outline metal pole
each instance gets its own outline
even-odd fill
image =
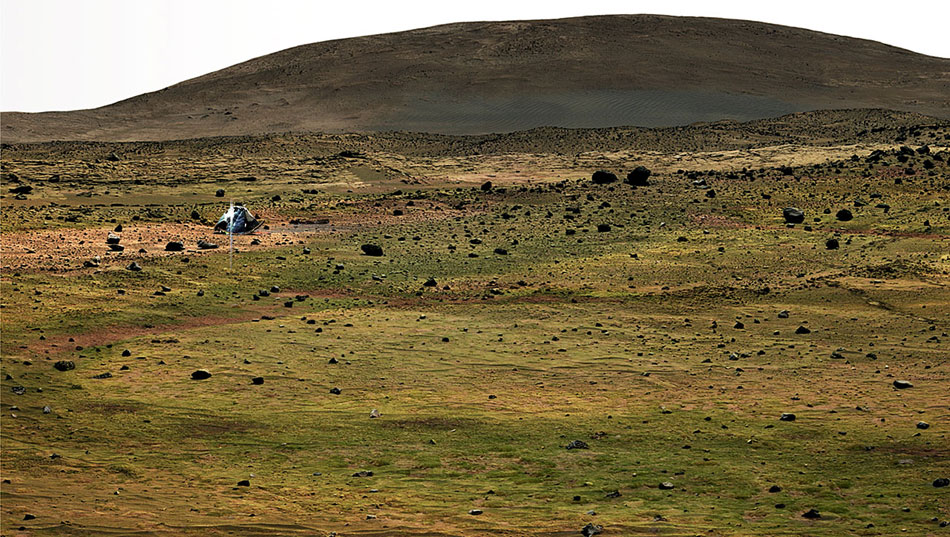
[[[229,271],[233,271],[233,231],[234,211],[233,198],[230,202],[229,217],[228,233],[229,237]]]

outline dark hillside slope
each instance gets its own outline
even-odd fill
[[[309,44],[267,55],[166,88],[93,110],[33,114],[3,113],[2,135],[5,142],[61,140],[159,140],[282,132],[403,130],[463,134],[513,131],[537,127],[669,126],[724,119],[751,120],[807,110],[853,108],[882,108],[950,118],[950,59],[930,57],[875,42],[762,23],[734,20],[643,15],[615,15],[538,21],[458,23],[404,32]]]

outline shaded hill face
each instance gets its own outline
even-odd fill
[[[809,110],[832,108],[886,108],[950,118],[950,59],[929,57],[874,42],[761,23],[731,20],[638,15],[590,17],[544,21],[461,23],[403,32],[310,44],[271,54],[154,92],[94,110],[33,114],[3,113],[3,142],[59,140],[164,140],[208,136],[262,134],[276,132],[407,130],[454,134],[506,132],[548,125],[561,127],[668,126],[724,119],[750,120]]]

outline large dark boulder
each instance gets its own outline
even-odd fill
[[[364,244],[360,247],[363,253],[368,256],[383,256],[383,251],[381,247],[377,245],[373,244]]]
[[[638,166],[628,173],[625,183],[635,186],[648,186],[649,184],[648,180],[652,172],[647,168],[641,165],[642,166]]]
[[[786,223],[790,223],[797,224],[804,222],[805,215],[803,211],[797,208],[792,207],[788,207],[783,209],[783,217]]]
[[[183,243],[178,241],[169,241],[165,247],[165,251],[175,252],[179,252],[184,250],[185,248]]]
[[[836,214],[836,218],[840,221],[849,221],[853,219],[853,215],[851,211],[847,209],[840,209]]]
[[[594,184],[600,185],[613,183],[619,181],[616,175],[610,172],[604,171],[595,171],[592,176],[592,180]]]

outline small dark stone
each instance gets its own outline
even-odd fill
[[[796,224],[804,222],[805,215],[803,211],[797,208],[791,207],[783,209],[783,217],[786,223],[791,223]]]
[[[574,449],[590,449],[587,443],[581,440],[572,440],[569,444],[564,447],[569,450]]]
[[[652,172],[647,168],[643,166],[638,166],[628,173],[625,183],[635,186],[648,186],[649,184],[648,180]]]
[[[916,428],[923,430],[925,430],[929,428],[930,427],[929,423],[922,421],[918,421],[916,425]]]
[[[194,371],[191,375],[192,380],[202,380],[210,378],[212,376],[209,371],[202,369]]]
[[[802,326],[800,326],[796,329],[795,333],[800,335],[807,334],[811,333],[811,330],[806,327]]]
[[[383,256],[383,251],[381,247],[377,245],[373,244],[364,244],[360,247],[363,253],[368,256]]]
[[[893,386],[897,389],[905,389],[913,387],[913,385],[911,382],[903,380],[896,380],[894,381],[893,382]]]
[[[777,485],[774,485],[769,488],[768,492],[773,493],[777,493],[782,491],[782,489],[781,487]]]
[[[263,377],[255,377],[253,378],[252,379],[252,384],[257,385],[261,385],[265,382]]]
[[[433,287],[437,286],[437,281],[433,278],[428,278],[423,284],[423,286],[428,287]]]
[[[609,224],[603,223],[602,224],[598,224],[597,229],[598,232],[607,232],[611,231],[611,227]]]
[[[661,490],[671,490],[675,488],[675,487],[672,483],[668,482],[663,482],[659,484],[658,488]]]
[[[374,475],[373,471],[359,471],[352,474],[352,477],[371,477]]]
[[[58,361],[54,364],[54,368],[60,371],[66,371],[75,369],[75,362],[67,360],[61,360],[63,361]]]
[[[802,514],[802,517],[808,519],[820,519],[821,517],[820,513],[815,509],[810,509],[810,510]]]
[[[781,422],[782,421],[795,421],[796,419],[796,415],[792,413],[782,413],[780,417]]]
[[[33,520],[37,517],[35,515],[31,514],[25,514],[23,520]]]
[[[242,480],[237,483],[237,486],[245,487],[249,487],[251,485],[250,484],[249,480]]]
[[[834,238],[830,238],[826,240],[825,245],[826,249],[830,250],[834,250],[838,249],[840,245],[838,240]]]
[[[92,378],[95,379],[104,379],[111,378],[112,374],[109,372],[105,372],[93,376]]]
[[[734,326],[735,329],[744,329],[744,323],[740,322],[742,321],[737,321]]]
[[[483,511],[480,509],[471,509],[468,513],[468,514],[476,516],[479,515],[483,514]]]
[[[595,171],[592,176],[592,180],[594,184],[600,185],[613,183],[619,181],[616,175],[610,172],[604,171]]]
[[[933,487],[939,488],[943,487],[947,487],[950,483],[950,479],[946,478],[938,478],[933,481]]]
[[[491,181],[487,181],[481,185],[480,189],[483,191],[490,191],[493,187],[493,185]]]
[[[132,263],[127,266],[127,270],[135,272],[143,270],[142,269],[142,267],[135,261],[132,262]]]
[[[336,395],[337,395],[341,394],[341,390],[339,388],[335,387],[334,387],[329,390],[329,393]]]
[[[849,221],[853,219],[853,215],[851,211],[847,209],[840,209],[836,214],[836,218],[840,221]]]
[[[581,529],[581,533],[583,537],[591,537],[594,535],[601,534],[603,531],[603,527],[599,525],[594,525],[593,523],[589,523]]]
[[[165,251],[178,252],[184,250],[184,243],[177,241],[169,241],[165,247]]]
[[[130,357],[131,355],[131,351],[127,349],[126,349],[122,351],[121,356],[124,357]]]
[[[225,190],[223,189],[218,189],[215,193],[215,197],[220,197],[218,198],[224,197],[225,193]]]

